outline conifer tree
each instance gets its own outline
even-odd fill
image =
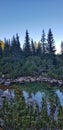
[[[10,52],[10,46],[9,42],[5,37],[4,41],[5,45],[4,46],[4,56],[8,56],[9,58]]]
[[[41,41],[42,47],[42,53],[45,54],[46,50],[46,43],[45,32],[43,28],[42,35]]]
[[[41,55],[42,53],[41,43],[39,42],[38,41],[37,53],[37,55]]]
[[[51,30],[50,28],[48,32],[47,43],[47,49],[49,54],[55,54],[55,50],[56,52],[55,48],[53,35]]]
[[[63,56],[63,40],[61,43],[61,53]]]
[[[22,53],[22,48],[21,50],[20,43],[18,33],[16,35],[16,42],[17,52],[20,57],[21,57]]]
[[[16,39],[14,35],[11,42],[11,55],[14,60],[18,58],[17,49]]]
[[[3,52],[1,45],[1,42],[0,44],[0,58],[2,58]]]
[[[26,30],[26,33],[24,46],[23,51],[24,49],[24,54],[25,56],[29,56],[31,54],[30,47],[30,41],[29,37],[28,30]]]
[[[35,55],[36,52],[33,40],[32,38],[31,43],[31,47],[32,55]]]
[[[16,43],[18,48],[20,49],[20,43],[18,33],[16,35]]]

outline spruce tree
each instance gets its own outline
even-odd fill
[[[26,30],[26,33],[24,46],[23,51],[24,49],[24,54],[25,56],[29,56],[31,54],[30,47],[30,41],[29,37],[28,30]]]
[[[43,28],[42,35],[41,41],[42,47],[42,53],[45,54],[46,50],[46,43],[45,32]]]
[[[17,48],[16,39],[14,35],[11,42],[11,55],[13,59],[16,59],[17,57]]]
[[[4,56],[9,57],[10,55],[10,46],[9,42],[5,37],[4,41],[5,45],[4,46]]]
[[[20,43],[18,33],[16,35],[16,42],[17,52],[19,56],[20,58],[22,54],[22,48],[21,50]]]
[[[32,38],[31,43],[31,51],[32,55],[35,55],[36,52],[33,40]]]
[[[20,43],[18,33],[16,35],[16,43],[19,50],[20,48]]]
[[[61,55],[63,55],[63,40],[61,43]]]
[[[16,38],[14,35],[11,42],[11,50],[12,56],[14,60],[18,60],[19,61],[21,57],[21,53],[22,55],[21,51],[22,52],[20,47],[20,43],[18,34],[16,34]]]
[[[0,58],[2,58],[3,52],[1,45],[1,42],[0,44]]]
[[[17,49],[16,40],[15,36],[13,36],[11,43],[12,50],[16,50]]]
[[[37,55],[41,55],[42,53],[41,43],[39,42],[38,41],[37,53]]]
[[[55,50],[56,52],[55,48],[53,35],[51,30],[50,28],[48,32],[47,43],[47,49],[49,54],[55,54]]]

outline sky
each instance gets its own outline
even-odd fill
[[[9,38],[11,39],[13,35],[16,35],[14,34],[18,33],[20,37],[20,41],[22,45],[24,42],[26,29],[28,29],[29,35],[31,40],[32,37],[34,41],[40,41],[42,33],[43,28],[45,30],[46,38],[48,33],[49,28],[51,28],[54,38],[56,47],[57,48],[57,52],[61,51],[60,50],[60,46],[61,42],[63,39],[63,0],[0,0],[0,39],[3,40],[4,40],[5,36],[8,40]]]

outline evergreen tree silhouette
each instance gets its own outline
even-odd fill
[[[23,47],[24,54],[25,56],[29,56],[31,54],[30,47],[30,42],[28,30],[26,30],[26,34],[25,38],[24,49]]]
[[[55,54],[56,49],[55,48],[53,35],[51,29],[51,27],[48,32],[47,43],[47,49],[49,54]]]

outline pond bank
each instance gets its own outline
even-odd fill
[[[21,77],[14,79],[4,79],[0,78],[0,84],[3,84],[5,86],[9,86],[14,83],[20,83],[21,84],[26,83],[39,82],[50,83],[48,84],[54,85],[61,86],[59,87],[63,86],[63,80],[59,80],[47,77],[41,76],[36,77],[28,76],[24,76],[26,77]]]

